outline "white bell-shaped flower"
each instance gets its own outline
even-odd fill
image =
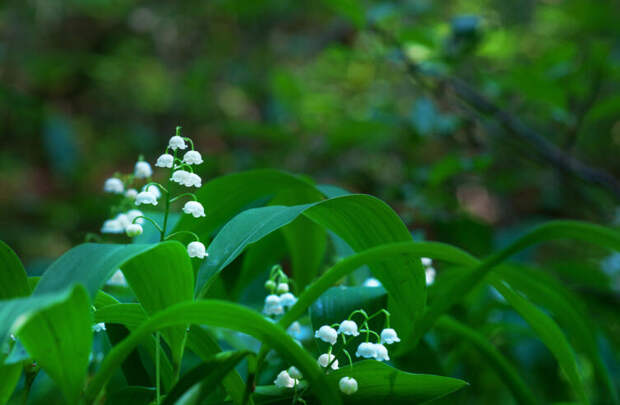
[[[184,213],[193,215],[195,218],[204,217],[205,217],[205,215],[204,208],[200,202],[196,201],[187,201],[182,209]]]
[[[357,325],[354,321],[348,320],[344,320],[340,325],[338,329],[338,333],[341,333],[345,335],[356,336],[360,335],[359,334],[359,333]]]
[[[190,165],[195,165],[202,164],[203,160],[201,154],[197,151],[193,150],[189,150],[191,151],[186,152],[183,157],[183,162]]]
[[[208,256],[206,252],[206,250],[205,245],[198,241],[194,241],[190,243],[189,243],[187,247],[188,254],[190,258],[196,257],[202,259]]]
[[[351,395],[356,392],[357,392],[358,388],[358,384],[356,380],[354,378],[344,376],[346,377],[342,377],[339,381],[339,387],[340,391],[347,395]]]
[[[101,332],[106,330],[105,323],[101,322],[102,323],[97,323],[92,326],[92,331],[96,333]]]
[[[337,341],[338,334],[336,330],[330,326],[326,325],[322,325],[315,333],[315,338],[318,338],[332,345],[334,345]]]
[[[159,156],[155,164],[155,166],[163,168],[172,168],[173,166],[174,161],[174,157],[170,154],[165,153]]]
[[[317,359],[318,363],[321,367],[327,367],[331,364],[331,369],[336,370],[338,369],[338,359],[334,360],[335,356],[332,354],[324,353],[319,356],[318,361]]]
[[[138,193],[136,189],[132,188],[129,188],[125,193],[125,197],[134,200],[136,199]]]
[[[189,187],[195,187],[200,188],[202,185],[202,180],[199,175],[198,175],[194,173],[189,173],[185,185]]]
[[[101,229],[101,233],[120,234],[124,232],[125,228],[122,223],[121,223],[115,219],[109,219],[104,222]]]
[[[125,287],[129,285],[128,284],[124,275],[120,269],[118,269],[107,282],[106,284],[108,285],[117,286],[121,286]]]
[[[376,353],[375,350],[374,344],[369,342],[362,342],[358,347],[355,353],[357,357],[371,358],[375,358]]]
[[[169,145],[167,146],[173,150],[181,149],[183,150],[187,148],[187,146],[184,139],[181,137],[177,135],[174,136],[169,139]]]
[[[134,203],[138,206],[142,204],[151,204],[155,206],[159,204],[158,203],[157,198],[155,194],[150,192],[151,191],[143,191],[138,194]]]
[[[380,335],[381,337],[381,343],[384,344],[392,344],[398,342],[400,342],[400,338],[397,335],[397,334],[395,330],[391,328],[385,328],[387,329],[383,329]]]
[[[285,294],[280,295],[280,302],[283,307],[292,307],[297,302],[297,298],[292,293],[288,292],[284,293]]]
[[[117,194],[122,194],[124,191],[124,187],[123,183],[120,179],[116,178],[109,178],[105,181],[104,186],[104,191],[107,192]]]
[[[126,231],[127,236],[132,237],[134,237],[142,234],[143,230],[142,226],[136,223],[132,223],[134,224],[130,224],[126,227]]]
[[[291,366],[287,371],[290,376],[291,377],[298,380],[302,379],[303,377],[302,373],[294,366]]]
[[[192,174],[184,170],[178,170],[173,173],[171,178],[169,179],[172,181],[185,186],[188,181],[189,175]]]
[[[289,291],[289,287],[288,283],[279,283],[277,286],[276,292],[279,294],[281,294],[285,293]]]
[[[130,210],[126,213],[129,223],[134,223],[134,222],[141,225],[144,223],[144,218],[137,218],[143,215],[142,211],[135,209],[131,209],[133,210]]]
[[[374,278],[369,278],[365,280],[363,284],[364,287],[381,287],[382,285],[378,279]]]
[[[279,315],[284,313],[284,310],[281,304],[280,297],[274,294],[269,294],[265,299],[265,303],[263,313],[267,315]]]
[[[387,349],[384,345],[380,344],[373,344],[374,348],[375,354],[374,358],[379,361],[385,361],[390,360]]]
[[[287,329],[287,334],[293,337],[296,337],[300,335],[302,330],[301,329],[301,325],[298,321],[294,321]]]
[[[126,228],[131,222],[127,214],[123,213],[120,213],[114,218],[123,228],[124,231]]]
[[[134,176],[137,178],[147,178],[151,177],[153,172],[151,167],[149,163],[144,161],[138,161],[135,165],[134,172]]]
[[[298,383],[297,379],[292,378],[286,370],[282,370],[278,375],[274,381],[274,383],[277,387],[282,388],[293,388]]]
[[[422,257],[421,260],[422,265],[426,267],[431,266],[432,266],[433,262],[432,258]]]
[[[428,286],[433,284],[435,280],[436,274],[436,270],[432,267],[427,267],[425,270],[425,277],[426,285]]]
[[[142,191],[147,191],[155,195],[156,199],[159,200],[162,194],[161,193],[160,189],[157,185],[153,184],[152,184],[142,188]]]

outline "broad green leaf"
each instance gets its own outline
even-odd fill
[[[75,403],[80,395],[89,361],[92,345],[92,318],[89,299],[87,294],[83,287],[75,286],[65,298],[46,308],[40,308],[37,312],[25,307],[19,317],[23,319],[17,322],[24,322],[17,332],[21,342],[28,352],[58,385],[69,403]],[[21,302],[35,302],[42,298],[46,298],[48,294],[28,297]],[[30,316],[26,315],[29,310],[34,312]]]
[[[553,320],[530,302],[517,293],[503,281],[497,279],[491,283],[510,304],[527,322],[541,340],[554,355],[580,401],[584,403],[589,403],[585,390],[581,376],[578,370],[575,355],[570,345],[561,330]]]
[[[346,376],[355,378],[358,383],[358,391],[350,396],[343,396],[345,403],[374,404],[384,403],[389,404],[416,404],[440,398],[456,391],[466,386],[466,382],[458,379],[440,376],[423,374],[416,374],[404,372],[380,362],[372,360],[365,360],[354,364],[353,368],[345,366],[329,374],[328,378],[336,384],[341,378]]]
[[[12,249],[2,241],[0,241],[0,300],[30,295],[31,291],[28,282],[27,276],[24,268],[18,257]]]
[[[558,323],[566,332],[568,337],[572,338],[575,348],[588,356],[594,367],[598,379],[607,391],[608,398],[613,403],[618,403],[617,394],[611,377],[598,349],[596,341],[595,330],[586,313],[577,305],[579,298],[572,294],[559,283],[544,275],[541,269],[532,269],[521,266],[510,266],[504,265],[498,267],[496,275],[507,282],[511,287],[522,292],[535,303],[549,310]]]
[[[210,234],[229,220],[256,201],[270,199],[284,190],[303,190],[314,189],[313,184],[304,178],[284,172],[270,169],[262,169],[233,174],[216,178],[204,184],[196,193],[198,200],[204,205],[206,217],[198,221],[194,218],[183,215],[174,230],[193,230],[206,240]]]
[[[209,247],[209,259],[199,270],[196,293],[204,292],[213,276],[221,271],[239,255],[247,245],[256,242],[270,233],[292,222],[301,214],[339,235],[357,252],[378,245],[386,243],[412,240],[408,230],[391,208],[381,201],[373,197],[365,195],[349,195],[314,203],[289,207],[273,206],[251,209],[243,212],[226,224],[218,234]],[[403,317],[400,323],[402,328],[410,327],[410,320],[419,317],[425,303],[425,277],[419,259],[396,256],[388,262],[374,264],[372,268],[373,273],[382,283],[399,310],[394,315]]]
[[[235,304],[213,300],[180,303],[155,314],[138,328],[126,339],[115,347],[104,360],[98,372],[90,382],[86,391],[86,400],[94,399],[123,360],[144,337],[157,330],[175,325],[196,324],[205,324],[211,326],[232,329],[251,335],[279,352],[285,360],[299,368],[312,386],[322,388],[315,391],[322,403],[337,404],[341,403],[339,395],[334,385],[329,383],[313,358],[308,355],[283,329],[265,319],[260,314]]]
[[[71,249],[49,266],[34,290],[34,295],[57,291],[74,284],[83,284],[92,298],[116,270],[121,268],[130,286],[147,312],[151,313],[175,303],[193,299],[193,270],[184,246],[174,240],[151,245],[84,244]],[[182,325],[161,332],[171,347],[174,365],[180,364],[185,330]]]
[[[156,394],[156,389],[149,387],[133,386],[129,386],[111,393],[107,399],[106,403],[117,405],[146,405],[151,403],[154,399]]]
[[[449,286],[442,288],[441,292],[427,309],[424,315],[416,325],[414,330],[413,341],[417,342],[433,325],[437,319],[451,308],[465,296],[495,267],[513,255],[531,246],[545,241],[556,240],[574,239],[620,252],[620,232],[600,226],[576,221],[552,221],[538,227],[518,239],[507,247],[489,257],[450,282]]]
[[[188,390],[194,385],[198,383],[202,383],[202,388],[210,391],[214,391],[216,387],[227,374],[242,360],[252,352],[247,351],[232,351],[219,353],[206,360],[186,373],[182,377],[166,396],[161,405],[174,405],[177,400]]]
[[[322,325],[330,325],[334,323],[339,323],[348,317],[351,312],[358,309],[363,309],[370,315],[386,307],[387,295],[385,289],[378,287],[362,287],[364,286],[351,287],[338,286],[329,289],[316,300],[310,308],[310,316],[313,328],[316,330]],[[383,317],[379,317],[378,328],[383,327]],[[354,320],[359,322],[361,317],[357,316]]]
[[[21,363],[16,363],[14,364],[8,364],[0,365],[0,382],[2,382],[0,385],[0,405],[6,404],[9,400],[20,378],[22,372],[23,366]]]
[[[525,404],[534,404],[539,403],[533,393],[521,377],[518,372],[506,358],[481,334],[476,331],[449,317],[445,316],[439,319],[436,324],[437,328],[456,335],[472,344],[486,359],[489,364],[497,373],[511,391],[518,403]]]

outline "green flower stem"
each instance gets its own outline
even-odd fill
[[[353,367],[353,362],[351,357],[348,351],[349,350],[347,350],[343,348],[342,350],[345,354],[347,357],[349,361],[349,364],[352,370]]]
[[[369,318],[369,317],[365,310],[361,309],[359,309],[352,312],[347,319],[350,320],[352,320],[353,316],[359,313],[359,314],[363,315],[365,320],[368,320]]]
[[[389,328],[390,326],[390,318],[391,314],[385,309],[384,309],[379,310],[379,311],[367,318],[367,322],[368,321],[374,318],[383,313],[386,317],[386,327]]]
[[[143,188],[144,190],[148,190],[148,187],[152,185],[154,185],[160,189],[162,191],[167,194],[168,194],[168,190],[159,183],[157,182],[148,182]]]
[[[140,216],[138,216],[133,219],[132,224],[136,223],[137,220],[142,218],[147,220],[151,222],[158,230],[161,234],[163,232],[162,228],[156,223],[156,221],[149,217],[142,215]]]
[[[177,235],[182,234],[189,234],[197,241],[199,241],[200,240],[198,236],[194,233],[190,231],[182,230],[173,233],[167,236],[164,240],[168,240]]]
[[[181,164],[177,166],[173,166],[172,170],[178,170],[185,167],[186,169],[187,167],[192,174],[194,171],[191,165],[190,165],[186,163],[181,163]],[[176,149],[175,151],[175,160],[176,158]],[[172,173],[171,171],[171,175],[172,177]]]
[[[198,201],[197,200],[196,194],[187,192],[176,196],[170,200],[170,203],[172,203],[176,201],[182,197],[187,196],[191,196],[194,201]]]
[[[193,141],[189,138],[187,137],[183,137],[183,139],[189,142],[191,146],[192,150],[194,150],[194,145]]]
[[[378,344],[380,341],[380,335],[376,332],[368,328],[366,329],[361,329],[360,332],[366,332],[367,334],[367,338],[366,342],[368,342],[368,338],[369,334],[372,334],[376,336],[378,340]]]

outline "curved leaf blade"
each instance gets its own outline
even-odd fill
[[[30,295],[31,290],[29,286],[26,272],[20,260],[13,250],[6,244],[2,241],[0,241],[0,300]]]

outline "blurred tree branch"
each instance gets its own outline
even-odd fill
[[[562,150],[536,131],[526,125],[517,117],[499,107],[475,89],[459,78],[439,75],[425,71],[417,64],[405,55],[401,43],[391,33],[376,25],[370,25],[369,29],[377,34],[388,44],[396,48],[399,52],[407,70],[414,80],[424,88],[434,93],[439,92],[443,93],[448,89],[454,93],[459,99],[483,116],[487,116],[495,120],[507,132],[533,146],[535,151],[546,161],[562,171],[568,172],[584,180],[598,185],[608,190],[618,199],[620,199],[620,182],[612,175],[604,170],[589,166]],[[427,78],[434,78],[434,86],[428,83]]]

